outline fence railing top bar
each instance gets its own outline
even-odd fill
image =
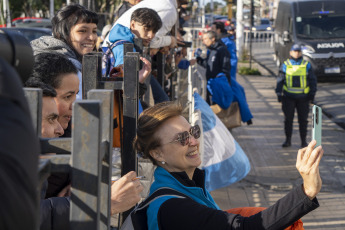
[[[71,138],[55,138],[51,139],[47,138],[40,138],[41,152],[43,154],[49,153],[64,154],[71,154]]]
[[[66,173],[70,172],[71,168],[70,162],[71,156],[71,155],[64,154],[62,155],[41,155],[41,159],[44,160],[49,160],[50,162],[51,167],[50,169],[50,173]]]

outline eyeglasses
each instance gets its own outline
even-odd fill
[[[177,138],[174,140],[168,143],[167,144],[175,142],[181,142],[179,143],[183,146],[189,145],[190,143],[190,136],[193,136],[194,139],[198,139],[200,137],[200,133],[201,133],[199,125],[194,125],[196,126],[192,126],[189,131],[185,131],[177,134]]]

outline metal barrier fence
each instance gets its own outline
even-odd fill
[[[245,50],[246,49],[248,49],[250,41],[257,47],[263,48],[266,47],[273,47],[274,43],[274,32],[272,31],[256,31],[244,30],[243,42]]]
[[[138,110],[138,91],[139,53],[133,53],[133,44],[124,44],[124,77],[115,79],[102,77],[101,64],[102,53],[95,53],[84,55],[82,72],[83,80],[83,100],[77,101],[73,104],[72,127],[72,138],[62,138],[46,139],[40,138],[41,148],[41,154],[50,153],[56,153],[56,155],[50,155],[40,160],[39,169],[40,187],[52,172],[72,172],[70,216],[70,228],[74,230],[83,229],[110,229],[110,217],[111,177],[114,116],[113,112],[114,106],[114,91],[118,90],[122,92],[123,132],[121,155],[122,166],[121,171],[122,176],[130,171],[135,171],[139,174],[145,173],[143,167],[139,167],[139,163],[150,164],[144,160],[138,160],[137,154],[133,148],[132,143],[136,133]],[[187,71],[180,70],[175,83],[173,98],[178,97],[182,105],[187,105],[190,114],[192,110],[192,87],[205,97],[206,91],[206,81],[197,66],[193,66]],[[40,136],[41,128],[42,93],[40,89],[25,89],[37,135]],[[158,74],[157,78],[164,88],[164,73],[165,55],[158,55]],[[126,211],[120,218],[120,223],[126,218],[130,211]],[[150,180],[146,186],[146,193],[150,185]]]
[[[110,224],[109,220],[110,212],[110,168],[111,156],[109,147],[111,142],[112,130],[104,128],[112,124],[112,116],[113,92],[109,90],[93,90],[88,93],[89,100],[76,101],[73,106],[72,129],[72,138],[62,138],[46,139],[40,138],[41,146],[41,154],[50,153],[56,153],[56,155],[45,156],[45,159],[40,159],[39,170],[41,187],[43,181],[47,179],[50,173],[59,172],[71,172],[73,180],[71,184],[70,229],[110,229]],[[29,102],[34,123],[39,137],[41,132],[38,128],[42,118],[41,115],[42,89],[25,89],[26,96]]]
[[[133,50],[133,44],[125,44],[124,49],[125,53],[124,60],[124,78],[120,79],[103,78],[101,74],[101,53],[94,53],[83,56],[83,96],[84,100],[76,101],[73,106],[72,125],[72,138],[40,139],[41,145],[41,154],[50,153],[56,153],[56,155],[45,156],[40,162],[38,171],[40,179],[40,187],[52,172],[68,172],[72,173],[70,208],[70,229],[76,230],[81,229],[110,229],[110,211],[112,159],[113,135],[113,126],[114,90],[121,90],[123,94],[122,106],[123,120],[123,133],[121,157],[122,163],[121,174],[123,175],[131,171],[138,171],[137,153],[133,149],[132,142],[135,136],[138,112],[138,89],[139,53],[127,52]],[[41,132],[42,90],[29,88],[25,92],[29,103],[35,129],[39,137]],[[122,213],[121,221],[130,213]],[[40,210],[36,210],[38,223]],[[38,187],[38,193],[42,190]]]

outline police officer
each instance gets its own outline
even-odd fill
[[[308,115],[309,109],[309,103],[313,102],[317,88],[317,81],[309,62],[303,59],[300,44],[295,44],[291,47],[290,54],[290,58],[283,63],[280,69],[277,81],[276,93],[278,97],[278,101],[282,103],[282,108],[284,115],[284,124],[286,139],[282,146],[283,147],[287,147],[291,146],[291,139],[293,127],[293,121],[295,109],[297,109],[299,128],[302,148],[307,146],[306,138],[307,134]]]

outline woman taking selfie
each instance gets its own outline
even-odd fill
[[[323,154],[323,150],[321,146],[314,149],[315,141],[311,142],[307,147],[298,151],[296,166],[303,179],[303,184],[295,188],[284,197],[268,208],[250,217],[245,217],[221,211],[205,187],[205,172],[197,168],[201,163],[199,148],[200,127],[196,126],[191,126],[183,116],[181,107],[171,102],[163,102],[144,111],[139,118],[136,138],[134,142],[135,148],[143,154],[145,158],[149,158],[157,167],[154,174],[155,179],[150,190],[150,194],[162,187],[168,187],[184,194],[189,198],[179,198],[172,196],[159,197],[150,204],[147,210],[148,228],[152,230],[157,229],[189,229],[196,229],[200,230],[211,229],[283,229],[291,225],[300,218],[319,206],[316,196],[320,191],[322,182],[319,173],[319,163]]]

